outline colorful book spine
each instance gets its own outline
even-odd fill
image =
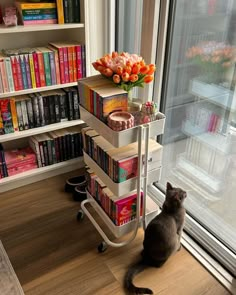
[[[77,80],[77,68],[76,59],[76,55],[75,46],[72,46],[72,56],[73,72],[73,82],[76,82]]]
[[[36,80],[35,71],[34,62],[33,55],[31,52],[29,55],[29,59],[30,71],[32,84],[32,88],[36,88],[37,87],[36,84]]]
[[[41,87],[40,76],[39,65],[38,54],[36,52],[34,53],[33,54],[34,69],[35,73],[36,85],[37,89],[39,87]]]
[[[2,99],[0,100],[0,104],[2,119],[4,128],[4,132],[5,134],[12,133],[14,132],[14,128],[13,126],[11,110],[10,105],[10,99]]]
[[[31,20],[23,21],[24,26],[25,25],[29,25],[42,24],[55,24],[57,23],[57,19],[49,19],[45,20]]]
[[[14,56],[10,56],[11,61],[11,65],[13,77],[14,86],[15,90],[16,91],[20,90],[19,87],[17,72],[16,57]]]
[[[73,61],[73,46],[69,46],[67,47],[68,55],[68,64],[69,78],[69,82],[73,82],[74,80],[74,76]]]
[[[28,130],[29,129],[29,125],[28,116],[26,102],[25,100],[21,100],[21,105],[23,118],[24,130]]]
[[[1,70],[0,73],[0,93],[3,93],[4,92],[3,89],[2,81]]]
[[[44,52],[43,55],[44,62],[45,76],[46,84],[47,86],[51,86],[52,85],[51,78],[51,74],[50,63],[49,56],[48,52]]]
[[[10,57],[6,57],[4,58],[6,71],[8,80],[9,90],[11,92],[15,91],[13,76],[12,68],[11,65],[11,61]]]
[[[42,15],[35,15],[23,16],[23,20],[24,22],[27,21],[42,20],[42,21],[45,20],[56,20],[57,18],[56,14],[46,14]]]
[[[20,3],[19,7],[20,7],[21,10],[27,10],[44,9],[53,9],[51,8],[55,9],[56,8],[56,4],[54,3],[29,3],[23,2],[25,3]]]
[[[20,61],[21,70],[23,83],[23,87],[24,89],[28,89],[29,88],[28,86],[27,77],[26,70],[26,66],[25,62],[24,55],[19,55]]]
[[[31,72],[30,67],[29,56],[30,55],[26,54],[24,56],[26,70],[26,74],[28,86],[28,88],[32,88]]]
[[[0,135],[3,135],[4,133],[4,129],[2,116],[1,111],[1,105],[0,107]]]
[[[58,51],[59,58],[60,72],[60,78],[61,84],[65,84],[66,83],[65,80],[65,76],[64,61],[64,52],[63,48],[59,48]]]
[[[19,131],[23,131],[24,129],[23,114],[22,115],[21,101],[17,100],[19,101],[16,101],[16,107],[17,113],[18,125]]]
[[[21,65],[20,60],[20,56],[18,55],[15,56],[16,60],[16,64],[17,76],[19,88],[19,90],[23,90],[24,89],[23,80]]]
[[[76,57],[77,73],[77,80],[82,78],[82,60],[81,49],[81,45],[76,45],[75,48],[76,53]]]
[[[23,18],[27,16],[31,16],[46,15],[56,15],[57,11],[55,8],[46,8],[48,9],[43,8],[41,9],[26,9],[22,10],[22,16]]]
[[[0,59],[0,74],[2,78],[3,92],[9,92],[9,87],[8,82],[6,69],[4,59],[2,59],[4,58]]]
[[[10,105],[12,120],[14,131],[19,131],[19,127],[18,123],[17,114],[16,103],[14,98],[11,98],[10,101]]]
[[[65,20],[64,22],[64,13],[63,0],[56,0],[57,10],[58,24],[64,24]]]
[[[70,82],[69,75],[69,71],[68,56],[68,52],[67,47],[63,47],[63,51],[64,67],[64,71],[65,83],[69,83]]]
[[[43,53],[38,51],[37,50],[38,61],[39,71],[40,83],[41,87],[42,87],[46,86],[45,71],[44,62]]]
[[[82,77],[86,77],[86,51],[85,44],[83,44],[82,47]]]
[[[51,52],[48,52],[50,65],[51,79],[51,83],[52,85],[56,85],[57,83],[56,70],[55,59],[55,55],[53,51],[49,51]]]

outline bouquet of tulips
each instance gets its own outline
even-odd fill
[[[101,58],[92,63],[93,67],[98,71],[104,76],[110,79],[119,87],[123,89],[128,92],[134,87],[144,87],[144,83],[149,83],[154,79],[153,75],[156,68],[154,64],[146,64],[142,57],[136,54],[131,54],[124,52],[120,54],[117,52],[112,52],[112,54],[106,54]]]

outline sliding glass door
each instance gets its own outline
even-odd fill
[[[155,184],[156,188],[164,192],[167,181],[186,190],[188,194],[186,205],[188,216],[200,227],[190,226],[185,227],[214,254],[232,273],[236,274],[236,172],[236,70],[235,66],[236,58],[236,0],[177,0],[170,2],[169,16],[163,78],[161,92],[161,110],[166,116],[165,132],[161,139],[164,148],[163,165],[161,181]]]

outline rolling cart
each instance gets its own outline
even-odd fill
[[[158,207],[155,202],[148,197],[147,192],[147,185],[159,180],[161,171],[161,161],[155,169],[148,171],[148,159],[152,158],[149,152],[149,138],[153,138],[163,133],[165,122],[165,117],[162,113],[158,113],[158,119],[150,123],[144,124],[118,132],[111,129],[101,121],[82,107],[80,106],[81,119],[89,126],[95,130],[115,147],[125,146],[131,143],[138,141],[138,176],[125,181],[121,183],[115,183],[98,165],[84,150],[84,161],[115,195],[119,197],[137,189],[136,218],[125,224],[120,226],[115,225],[103,209],[87,190],[87,199],[81,202],[81,209],[78,213],[78,219],[82,219],[85,214],[90,220],[103,239],[102,243],[98,245],[98,251],[103,252],[107,249],[107,245],[114,247],[121,247],[126,245],[129,243],[136,237],[139,226],[142,224],[144,230],[146,227],[147,217],[151,219],[158,213]],[[132,232],[126,240],[119,242],[114,242],[110,240],[86,207],[89,203],[95,210],[115,237],[119,238],[128,233]],[[141,194],[141,189],[143,193],[143,206],[142,215],[140,218]],[[142,144],[143,140],[145,142],[144,149]]]

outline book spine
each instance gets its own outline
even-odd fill
[[[42,24],[55,24],[57,23],[57,19],[50,19],[46,20],[30,20],[24,21],[23,19],[23,24],[26,25]]]
[[[39,73],[40,79],[40,83],[41,87],[47,86],[46,85],[45,73],[44,62],[43,53],[41,52],[37,52],[38,59]]]
[[[52,140],[51,139],[46,141],[47,143],[48,158],[48,165],[52,165],[53,163],[52,148]]]
[[[76,23],[80,23],[80,0],[74,0],[74,22]]]
[[[12,70],[10,57],[5,57],[5,66],[7,74],[9,87],[9,91],[11,92],[15,91],[13,76]]]
[[[60,110],[60,114],[61,122],[69,120],[68,119],[67,110],[66,95],[67,94],[62,94],[59,96]]]
[[[57,14],[58,20],[58,24],[64,24],[64,11],[63,4],[63,0],[56,0],[57,8]]]
[[[1,104],[0,106],[0,135],[3,135],[4,133],[4,129],[2,116],[1,111]]]
[[[68,115],[68,119],[69,121],[73,120],[73,99],[72,92],[68,90],[67,93],[67,103]]]
[[[57,84],[61,84],[62,83],[61,81],[60,68],[59,55],[57,50],[54,51],[55,62],[56,78],[56,82]]]
[[[57,95],[54,96],[55,112],[55,120],[57,123],[61,121],[60,112],[60,105],[59,96]]]
[[[42,167],[46,166],[45,163],[44,151],[43,142],[38,142],[40,154],[41,164],[42,162]]]
[[[45,124],[48,125],[50,124],[50,117],[49,106],[48,97],[44,96],[43,97],[43,104],[44,112],[45,120]]]
[[[22,72],[21,68],[20,59],[19,55],[16,55],[15,58],[16,58],[16,62],[17,76],[19,88],[19,90],[23,90],[24,89],[23,82]]]
[[[1,59],[0,62],[0,73],[2,78],[3,92],[9,92],[9,90],[8,79],[6,70],[5,66],[4,59]]]
[[[83,44],[82,47],[82,77],[86,77],[86,53],[85,44]]]
[[[16,109],[18,121],[18,125],[19,131],[23,131],[24,129],[23,115],[22,112],[21,103],[20,101],[16,101]]]
[[[26,69],[26,74],[27,78],[28,88],[32,88],[31,73],[29,59],[29,55],[27,54],[25,54],[24,57]]]
[[[49,54],[50,53],[47,52],[43,53],[44,62],[45,76],[46,80],[46,84],[47,86],[51,86],[52,85],[51,76],[50,62],[49,58]]]
[[[68,56],[68,52],[67,47],[63,47],[63,51],[64,65],[64,69],[65,83],[69,83],[70,82],[69,77],[69,71]]]
[[[4,99],[0,100],[0,105],[2,117],[4,129],[4,133],[6,134],[15,132],[14,131],[14,129],[13,125],[11,112],[10,105],[10,99]]]
[[[73,82],[76,82],[77,80],[77,68],[76,59],[76,55],[75,46],[72,46],[72,56],[73,72]]]
[[[38,103],[39,109],[40,125],[41,126],[45,126],[45,117],[44,113],[43,100],[42,96],[38,93],[36,95]]]
[[[53,20],[57,19],[57,18],[56,14],[46,14],[42,15],[33,15],[23,16],[23,21],[27,21],[42,20]]]
[[[35,127],[34,119],[33,108],[31,99],[30,98],[26,100],[27,112],[28,116],[29,126],[30,129]]]
[[[36,88],[40,87],[41,86],[40,82],[40,78],[39,65],[38,57],[37,53],[34,53],[32,54],[33,56],[34,70],[35,74]]]
[[[52,51],[48,53],[49,57],[50,68],[51,76],[51,83],[52,85],[56,85],[57,83],[56,72],[55,59],[55,55],[53,51]]]
[[[26,102],[25,100],[21,100],[21,105],[23,118],[24,128],[25,130],[29,129],[29,124],[27,110]]]
[[[75,48],[76,53],[76,57],[77,73],[77,80],[82,78],[82,62],[81,49],[81,45],[76,45]]]
[[[50,96],[49,98],[48,96],[49,102],[49,106],[50,120],[51,124],[54,123],[56,123],[55,112],[55,107],[54,96]]]
[[[47,141],[46,140],[42,142],[43,144],[43,151],[45,163],[45,166],[48,166],[49,164],[49,157],[48,152]]]
[[[56,148],[55,144],[55,140],[52,139],[51,142],[52,158],[52,164],[53,164],[57,163]]]
[[[59,48],[58,51],[59,58],[60,72],[60,78],[61,84],[64,84],[65,82],[64,64],[64,55],[63,48]]]
[[[20,63],[22,76],[23,82],[23,87],[24,89],[28,89],[29,88],[28,85],[26,71],[26,67],[24,57],[24,55],[20,55],[19,58],[20,56]]]
[[[3,86],[2,82],[1,69],[0,71],[0,93],[3,93]]]
[[[78,94],[77,90],[72,92],[73,98],[73,119],[76,120],[80,118],[79,109],[79,105]]]
[[[68,0],[68,13],[69,23],[73,23],[74,21],[73,5],[73,1],[75,0]]]
[[[35,73],[34,64],[33,55],[31,52],[29,55],[30,74],[31,76],[32,88],[36,88],[36,82]]]
[[[57,11],[55,8],[50,8],[46,9],[45,8],[41,9],[26,9],[22,10],[22,15],[23,17],[28,16],[45,15],[45,14],[48,15],[56,15]]]
[[[63,2],[64,16],[64,21],[65,23],[69,23],[69,1],[68,0],[64,0]]]
[[[20,9],[23,10],[29,10],[33,9],[31,10],[40,9],[50,9],[54,8],[54,9],[56,8],[56,4],[54,3],[20,3]]]
[[[70,46],[67,48],[68,52],[68,62],[69,78],[69,82],[73,82],[74,81],[74,77],[73,62],[73,48],[74,47]]]
[[[14,131],[19,131],[18,121],[17,117],[17,113],[15,100],[16,99],[12,98],[10,100],[10,106],[12,118],[12,120]]]
[[[28,96],[32,99],[31,100],[33,108],[33,112],[34,116],[35,127],[39,127],[41,126],[40,121],[39,107],[38,102],[36,95],[33,94]]]
[[[34,138],[30,138],[29,140],[29,144],[32,149],[35,153],[36,154],[37,162],[39,168],[43,166],[42,165],[40,154],[39,144]]]
[[[4,151],[2,146],[0,143],[0,161],[2,164],[2,171],[3,177],[8,177],[7,164],[6,166]]]
[[[15,91],[21,90],[19,88],[19,86],[17,72],[17,67],[16,60],[15,56],[11,56],[10,59],[11,59],[11,63],[13,78],[14,85]]]

